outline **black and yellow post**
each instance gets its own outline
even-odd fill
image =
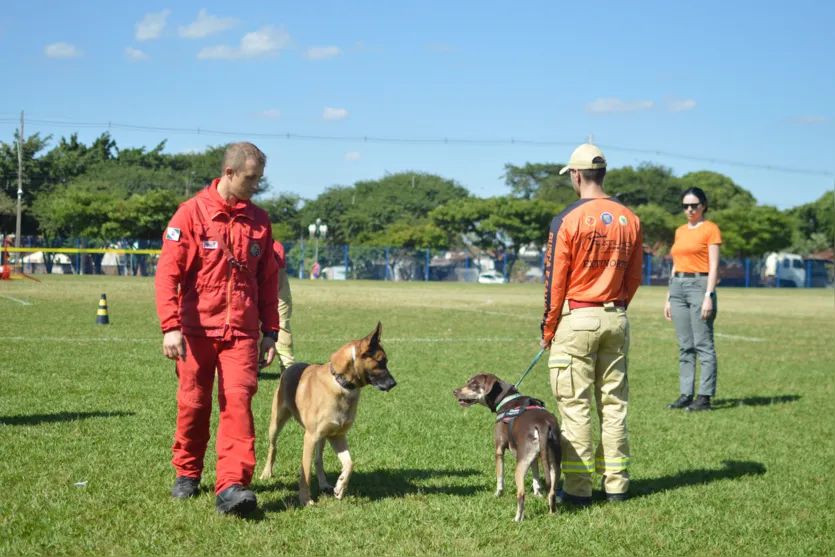
[[[97,312],[96,323],[98,325],[109,325],[109,320],[107,306],[106,294],[103,293],[99,302],[99,307]]]

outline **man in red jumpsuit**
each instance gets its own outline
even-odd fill
[[[221,177],[179,207],[166,229],[155,279],[156,306],[163,334],[163,351],[167,358],[176,360],[178,412],[172,462],[177,476],[172,492],[173,497],[186,498],[197,495],[210,434],[213,382],[217,374],[220,419],[216,439],[217,460],[215,492],[217,512],[244,514],[257,508],[256,496],[248,489],[255,467],[255,436],[251,400],[257,389],[259,367],[270,366],[276,354],[275,345],[279,331],[278,302],[278,264],[274,255],[272,234],[268,213],[250,202],[262,177],[266,158],[258,148],[248,143],[231,144],[224,155]],[[264,337],[259,345],[259,320]]]

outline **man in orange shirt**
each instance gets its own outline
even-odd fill
[[[187,498],[197,495],[210,433],[214,378],[218,379],[219,424],[216,439],[217,461],[215,490],[217,512],[243,514],[255,509],[258,500],[248,488],[255,466],[255,433],[250,401],[257,391],[259,362],[264,368],[274,360],[279,327],[278,300],[278,264],[274,255],[270,220],[267,212],[249,202],[263,174],[266,156],[252,143],[234,143],[225,151],[221,177],[179,207],[166,230],[155,279],[156,307],[163,335],[163,353],[170,359],[176,360],[178,409],[172,462],[177,475],[171,496]],[[264,335],[259,347],[259,329]]]
[[[629,485],[628,471],[630,454],[626,426],[628,395],[627,367],[630,336],[626,309],[641,283],[643,257],[641,225],[638,217],[618,200],[604,193],[602,186],[607,164],[603,154],[595,145],[583,144],[572,153],[569,163],[559,173],[570,172],[572,184],[580,200],[569,206],[553,219],[547,245],[545,274],[546,284],[541,346],[552,351],[549,360],[552,390],[561,416],[563,438],[562,450],[565,479],[561,500],[580,505],[591,503],[593,471],[603,475],[603,488],[609,501],[625,500]],[[591,416],[592,392],[595,400],[602,431],[600,444],[594,451]]]

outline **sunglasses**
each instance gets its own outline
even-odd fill
[[[682,203],[682,209],[685,210],[689,208],[693,210],[695,210],[702,205],[700,204],[702,203]]]

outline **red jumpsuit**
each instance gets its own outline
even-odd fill
[[[210,433],[213,381],[217,372],[220,419],[216,439],[218,458],[215,491],[219,493],[233,484],[249,486],[255,467],[255,437],[251,401],[258,385],[259,329],[264,333],[279,330],[278,304],[278,265],[273,251],[271,226],[267,212],[248,201],[239,201],[231,208],[218,194],[216,181],[180,206],[165,231],[162,250],[155,277],[156,306],[163,333],[177,329],[182,330],[186,343],[186,360],[177,360],[178,384],[178,412],[172,462],[179,476],[200,478]],[[236,259],[246,270],[236,268],[227,261],[221,246],[206,224],[198,203],[202,203],[212,221]]]

